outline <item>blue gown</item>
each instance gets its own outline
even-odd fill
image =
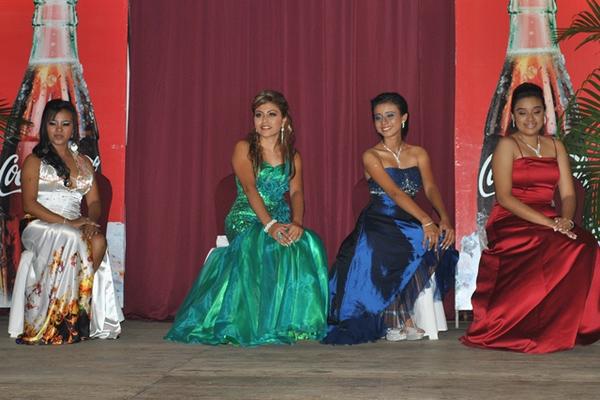
[[[454,272],[459,255],[453,248],[445,251],[438,247],[438,252],[426,250],[422,245],[423,231],[420,222],[397,205],[374,180],[369,179],[370,201],[359,217],[354,230],[343,242],[330,272],[330,309],[328,317],[328,333],[322,342],[330,344],[354,344],[377,340],[386,334],[387,327],[384,320],[384,311],[399,301],[410,311],[419,293],[429,281],[435,271],[438,294],[444,292],[453,284]],[[419,170],[417,166],[403,169],[388,167],[385,171],[405,193],[414,197],[423,186]]]

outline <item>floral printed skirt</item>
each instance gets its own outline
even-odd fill
[[[27,344],[53,344],[74,343],[90,337],[117,337],[120,332],[120,322],[123,318],[115,294],[108,257],[106,256],[98,270],[94,274],[90,241],[83,239],[81,230],[62,224],[51,224],[36,219],[23,230],[22,241],[25,249],[23,253],[16,279],[8,333],[18,337],[17,342]]]

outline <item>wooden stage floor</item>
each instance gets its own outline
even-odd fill
[[[282,345],[251,348],[175,344],[161,340],[170,324],[157,322],[125,321],[121,338],[117,340],[95,340],[74,345],[56,346],[20,346],[7,336],[8,316],[0,316],[0,329],[4,334],[0,340],[0,399],[304,399],[479,399],[484,400],[507,399],[600,399],[600,343],[566,352],[543,355],[529,355],[467,348],[457,341],[463,330],[452,330],[442,335],[439,341],[399,342],[381,342],[356,346],[332,347],[313,342],[288,346]]]

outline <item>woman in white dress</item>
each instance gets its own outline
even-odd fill
[[[53,344],[72,343],[89,338],[116,338],[120,332],[120,322],[123,318],[115,293],[106,249],[107,245],[96,221],[100,217],[101,207],[99,193],[94,177],[94,170],[89,158],[76,152],[79,135],[76,110],[71,103],[60,100],[53,100],[47,103],[42,116],[40,128],[40,141],[31,154],[24,161],[21,178],[23,207],[27,224],[21,238],[25,250],[22,254],[17,273],[9,323],[9,334],[17,339],[17,343],[32,344]],[[85,198],[88,210],[88,217],[81,216],[81,202]]]

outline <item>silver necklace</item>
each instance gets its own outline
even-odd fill
[[[395,159],[397,162],[399,168],[400,166],[400,154],[402,150],[403,147],[402,144],[400,146],[397,152],[392,151],[382,140],[382,144],[385,149],[392,154],[392,155]]]
[[[537,139],[537,144],[535,148],[526,142],[520,137],[519,138],[527,147],[533,151],[538,158],[542,158],[541,151],[541,144],[540,139],[538,134]]]

